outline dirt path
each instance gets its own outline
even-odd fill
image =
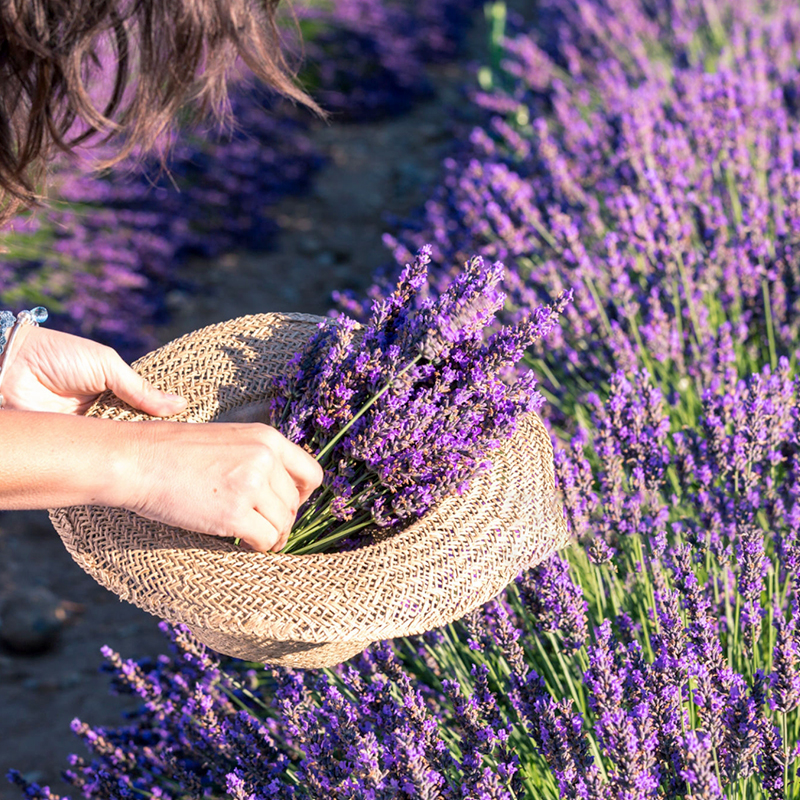
[[[464,63],[435,67],[430,71],[437,95],[402,117],[369,124],[318,126],[311,135],[328,161],[316,177],[311,194],[282,202],[277,219],[282,229],[279,251],[265,254],[231,253],[214,262],[195,261],[186,267],[186,276],[197,284],[197,292],[171,296],[175,318],[164,330],[163,341],[210,323],[250,313],[273,311],[301,311],[325,314],[332,289],[364,289],[376,267],[388,259],[381,242],[387,213],[402,217],[425,201],[426,187],[436,179],[443,154],[452,142],[454,126],[466,105],[459,94],[469,75]],[[11,766],[60,793],[71,790],[58,779],[70,753],[84,750],[68,728],[74,716],[93,724],[117,725],[122,710],[136,705],[129,700],[108,698],[107,678],[98,673],[101,646],[107,644],[126,657],[154,655],[167,649],[154,619],[99,587],[71,561],[44,513],[0,514],[0,602],[13,591],[36,585],[47,588],[59,599],[66,621],[55,647],[40,656],[22,656],[0,649],[0,800],[18,800],[20,793],[1,779]],[[473,38],[479,48],[483,32],[475,31]]]
[[[174,320],[165,330],[166,340],[210,323],[246,314],[273,311],[296,311],[323,314],[329,309],[331,292],[336,289],[365,289],[374,270],[388,258],[381,242],[388,216],[403,217],[425,201],[426,188],[433,182],[452,139],[458,110],[468,108],[459,95],[465,78],[463,65],[444,65],[431,70],[437,98],[421,104],[402,117],[373,123],[316,125],[311,137],[328,162],[315,178],[310,194],[283,200],[276,218],[281,230],[279,251],[264,253],[232,252],[216,262],[195,261],[186,266],[185,275],[199,286],[196,293],[174,296]]]

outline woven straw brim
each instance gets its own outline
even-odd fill
[[[230,541],[166,526],[121,509],[91,506],[51,509],[51,518],[73,559],[99,583],[140,608],[172,622],[187,624],[199,639],[217,651],[243,659],[295,667],[326,667],[350,658],[374,641],[425,632],[457,619],[496,596],[522,570],[537,563],[569,541],[566,524],[554,490],[552,445],[541,420],[534,413],[521,420],[516,434],[492,456],[492,468],[477,476],[466,493],[443,500],[428,515],[388,539],[352,552],[298,556],[243,551]],[[289,358],[307,344],[321,318],[297,314],[267,314],[244,317],[192,332],[145,356],[133,366],[157,387],[186,396],[189,408],[176,419],[186,421],[263,421],[271,377],[284,369]],[[106,392],[88,413],[93,416],[131,421],[150,419]]]

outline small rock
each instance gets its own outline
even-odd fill
[[[10,650],[21,653],[30,653],[41,652],[53,646],[63,625],[66,615],[58,597],[44,587],[17,588],[5,596],[0,607],[0,639]]]

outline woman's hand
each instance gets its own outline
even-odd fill
[[[131,406],[154,416],[171,416],[182,411],[186,406],[185,399],[156,389],[127,365],[113,349],[84,338],[30,325],[22,325],[16,334],[13,348],[9,353],[0,390],[5,400],[5,408],[13,410],[54,412],[72,414],[84,414],[100,393],[109,389]]]
[[[260,551],[283,549],[300,506],[322,482],[322,469],[310,455],[268,425],[231,423],[194,424],[163,421],[123,422],[80,417],[102,391],[109,389],[132,406],[154,416],[170,416],[185,409],[185,399],[159,391],[126,365],[113,349],[79,337],[24,324],[17,333],[0,389],[7,411],[0,411],[0,439],[14,456],[0,467],[0,508],[42,508],[67,505],[94,504],[122,507],[163,523],[206,534],[239,538],[253,549]]]
[[[280,551],[285,545],[300,506],[321,483],[324,472],[314,458],[271,427],[260,423],[221,423],[197,424],[162,421],[116,424],[132,437],[131,460],[120,464],[127,480],[116,480],[116,495],[109,504],[127,508],[145,517],[189,530],[225,537],[237,537],[257,551]]]

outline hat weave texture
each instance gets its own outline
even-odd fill
[[[424,517],[383,541],[344,553],[289,555],[243,551],[228,540],[167,526],[118,508],[86,506],[50,510],[53,523],[74,560],[102,585],[142,609],[174,623],[186,623],[199,639],[218,652],[244,659],[294,667],[322,667],[340,663],[378,640],[423,633],[459,618],[496,596],[521,570],[534,565],[568,542],[569,536],[554,486],[553,453],[549,435],[536,413],[520,419],[515,435],[491,456],[492,467],[474,478],[464,495],[445,498]],[[299,314],[262,314],[239,318],[191,332],[136,361],[134,369],[160,388],[186,396],[188,408],[174,419],[185,421],[265,421],[269,382],[312,337],[323,318]],[[105,392],[87,415],[133,422],[151,418]]]

